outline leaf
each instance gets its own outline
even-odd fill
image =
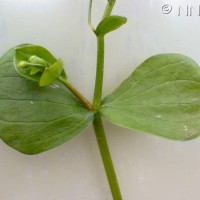
[[[0,60],[0,136],[1,139],[10,146],[19,151],[26,154],[36,154],[47,150],[62,144],[82,132],[92,123],[93,117],[93,113],[84,108],[82,105],[70,91],[58,82],[54,85],[43,87],[39,87],[38,83],[27,79],[20,76],[16,71],[13,64],[14,48],[13,48],[4,55]]]
[[[54,63],[54,64],[49,67],[45,68],[44,72],[43,73],[39,82],[39,85],[42,86],[46,86],[50,84],[56,80],[61,74],[63,70],[63,63],[61,59],[57,59],[59,60]]]
[[[111,16],[104,18],[99,24],[96,29],[96,32],[95,32],[97,36],[103,36],[108,33],[117,29],[123,25],[127,22],[127,18],[119,16]]]
[[[150,58],[143,63],[132,73],[130,77],[126,80],[112,93],[103,100],[102,106],[100,113],[108,120],[120,126],[169,138],[177,140],[188,140],[196,137],[200,135],[200,68],[194,61],[187,57],[179,54],[160,54],[162,55],[157,55]]]

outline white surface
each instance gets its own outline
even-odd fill
[[[33,156],[28,156],[21,154],[10,148],[1,141],[0,146],[0,200],[112,200],[92,128],[89,130],[61,146],[41,154]],[[43,45],[59,57],[63,58],[67,71],[72,83],[87,97],[91,100],[93,95],[94,79],[95,72],[96,40],[87,25],[87,17],[88,1],[76,0],[0,0],[0,56],[10,47],[23,43],[31,43]],[[124,200],[200,200],[199,186],[200,182],[200,138],[186,143],[172,141],[149,135],[126,130],[105,122],[108,140]],[[123,80],[130,74],[137,65],[152,55],[160,53],[175,52],[186,54],[200,63],[200,16],[196,13],[192,16],[178,15],[178,6],[193,5],[198,10],[198,1],[181,1],[175,0],[171,1],[143,0],[118,0],[113,14],[123,15],[128,18],[128,24],[119,30],[109,35],[106,39],[106,57],[104,95],[108,94]],[[97,23],[105,6],[106,0],[95,0],[94,4],[93,21]],[[167,15],[162,14],[162,6],[171,2],[173,6],[172,13]]]

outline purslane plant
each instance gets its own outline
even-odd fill
[[[138,66],[134,72],[113,92],[102,100],[102,94],[104,63],[104,36],[125,24],[127,20],[125,17],[111,15],[113,8],[115,4],[115,0],[109,0],[102,19],[95,29],[91,22],[92,0],[90,0],[88,20],[89,24],[97,39],[97,55],[96,78],[93,103],[91,103],[76,90],[69,82],[66,74],[64,70],[62,59],[57,59],[45,48],[37,45],[29,44],[24,44],[16,46],[4,54],[0,60],[0,137],[6,144],[19,151],[26,154],[37,154],[62,144],[82,132],[93,123],[94,130],[111,190],[112,194],[114,200],[121,200],[122,198],[109,150],[101,117],[102,117],[120,126],[176,140],[190,140],[200,135],[200,125],[199,121],[200,103],[199,99],[200,93],[200,70],[199,65],[189,58],[183,55],[177,54],[164,54],[156,55],[148,59]]]

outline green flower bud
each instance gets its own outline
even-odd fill
[[[29,60],[31,63],[40,65],[46,67],[48,66],[48,63],[43,59],[35,55],[32,55],[29,59]]]
[[[38,82],[40,86],[46,86],[51,84],[57,79],[61,76],[62,78],[66,79],[66,75],[63,69],[63,63],[61,59],[56,60],[54,56],[46,49],[40,46],[32,45],[26,45],[18,47],[15,49],[14,64],[15,68],[18,73],[22,76],[28,79],[34,80]]]
[[[20,61],[17,66],[21,68],[23,68],[27,67],[31,65],[32,64],[26,61]]]

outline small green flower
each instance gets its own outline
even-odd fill
[[[61,76],[66,79],[66,76],[63,67],[63,63],[61,59],[56,60],[54,56],[46,49],[44,47],[33,45],[22,45],[24,46],[20,46],[15,49],[14,64],[17,71],[20,75],[28,79],[34,80],[38,82],[40,86],[46,86],[51,84],[60,76]]]

